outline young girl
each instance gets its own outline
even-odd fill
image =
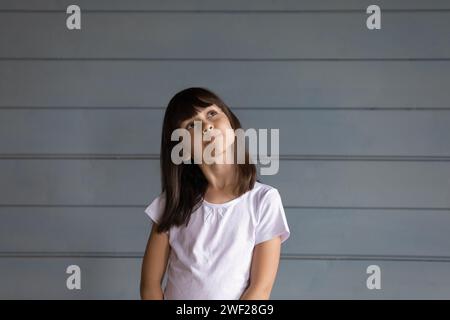
[[[234,162],[194,163],[194,149],[203,152],[209,143],[213,143],[221,137],[228,141],[215,150],[214,157],[224,156],[232,151],[237,154],[236,136],[229,133],[241,127],[239,120],[216,94],[204,88],[188,88],[176,94],[170,101],[166,110],[163,124],[160,155],[162,191],[144,211],[153,222],[142,265],[140,292],[142,299],[233,299],[269,299],[276,276],[282,243],[289,237],[290,233],[280,195],[277,189],[256,180],[256,166],[249,161],[249,154],[245,149],[245,163]],[[190,134],[192,146],[190,154],[183,154],[183,162],[176,165],[171,157],[173,147],[181,142],[171,140],[171,134],[176,129],[186,129]],[[211,141],[197,140],[194,135],[199,133],[206,135],[216,132]],[[167,283],[163,292],[161,285],[167,268]],[[201,130],[196,133],[194,119]]]

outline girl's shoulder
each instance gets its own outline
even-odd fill
[[[145,213],[151,217],[153,221],[159,223],[162,214],[164,209],[165,199],[165,192],[162,192],[151,201],[149,205],[148,204],[145,210]]]
[[[254,185],[252,190],[251,191],[252,193],[261,197],[262,197],[269,195],[267,194],[278,193],[278,189],[268,184],[257,181],[255,181],[255,185]]]
[[[165,200],[165,192],[163,192],[161,193],[152,199],[152,200],[148,206],[149,207],[153,207],[162,204]]]
[[[270,198],[274,196],[279,196],[279,192],[277,188],[268,184],[256,181],[253,190],[252,188],[252,192],[257,199],[261,201],[262,200],[266,198]]]

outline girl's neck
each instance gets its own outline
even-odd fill
[[[232,164],[214,164],[212,165],[204,166],[202,170],[208,182],[208,186],[204,197],[206,201],[213,203],[223,203],[233,199],[237,196],[236,192],[237,178],[236,167]]]
[[[209,165],[205,164],[199,164],[200,168],[208,182],[209,187],[213,189],[218,189],[218,190],[226,188],[230,186],[235,186],[237,181],[236,172],[236,164],[213,164]]]

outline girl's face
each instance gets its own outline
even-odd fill
[[[226,152],[234,142],[235,136],[234,131],[228,118],[217,105],[213,104],[199,111],[197,115],[192,118],[186,120],[181,123],[180,127],[189,131],[191,139],[191,157],[194,157],[194,151],[201,152],[202,157],[201,158],[204,162],[204,150],[209,143],[214,144],[215,148],[212,149],[211,156],[216,157]],[[196,129],[194,125],[194,121],[199,121],[200,125]]]

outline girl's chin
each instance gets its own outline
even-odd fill
[[[215,150],[212,153],[207,155],[211,159],[208,162],[215,161],[220,159],[217,158],[221,158],[222,159],[225,155],[224,156],[224,151]],[[208,161],[205,160],[205,156],[203,153],[202,159],[203,163],[205,163]],[[222,161],[224,161],[223,159]]]

